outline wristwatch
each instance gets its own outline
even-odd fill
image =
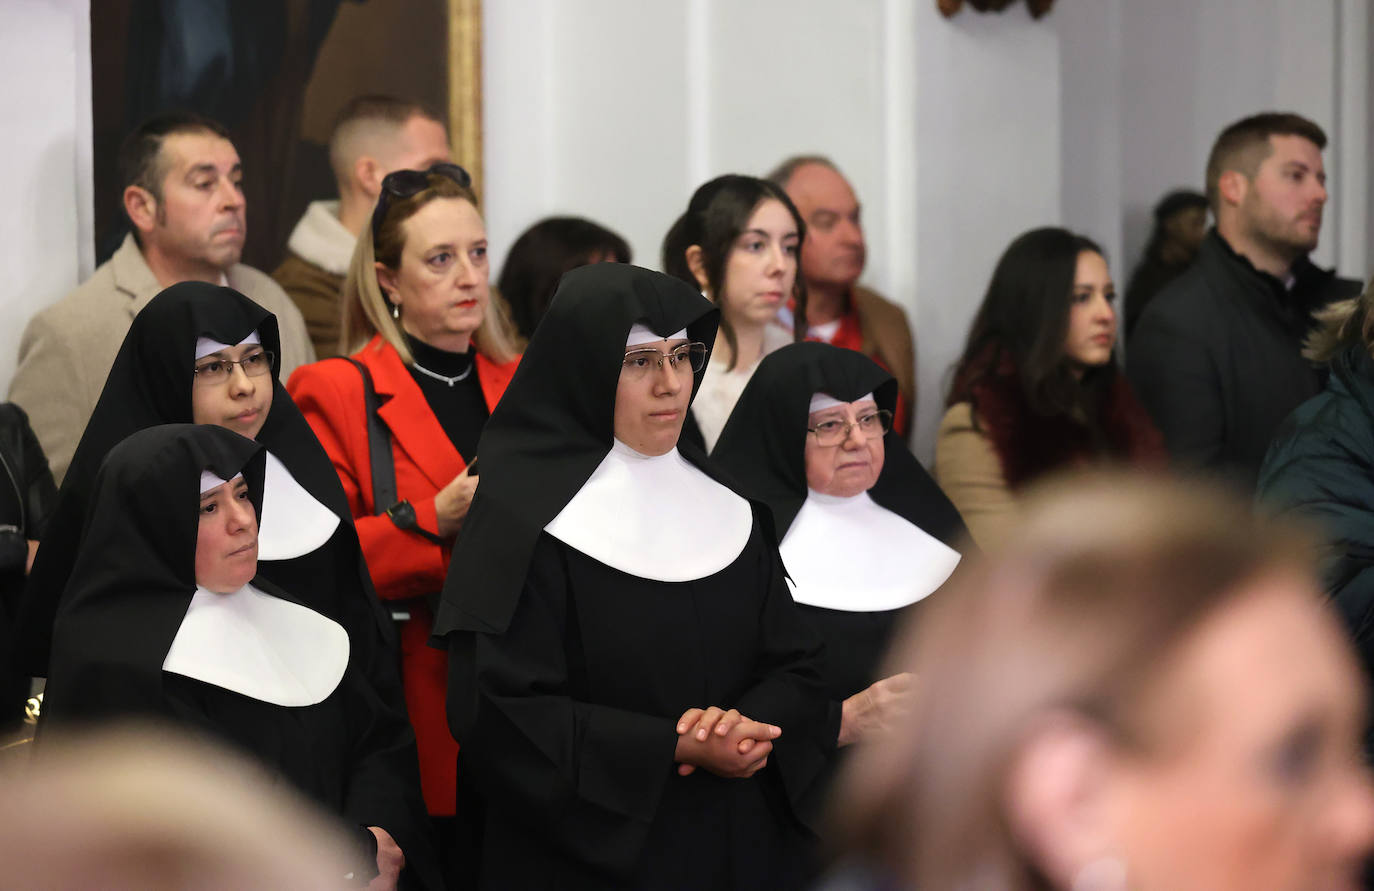
[[[414,507],[408,501],[403,499],[386,510],[385,514],[397,528],[417,534],[436,544],[443,546],[448,544],[443,538],[420,527]]]

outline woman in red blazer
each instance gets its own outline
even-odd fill
[[[457,747],[444,719],[447,654],[426,645],[433,625],[429,598],[442,588],[454,543],[476,487],[475,450],[482,427],[519,363],[503,307],[489,295],[486,232],[465,170],[443,163],[424,171],[399,171],[386,176],[370,230],[359,239],[345,284],[341,350],[354,360],[327,360],[296,369],[287,387],[330,456],[345,489],[374,584],[380,595],[411,616],[401,628],[402,669],[408,707],[418,742],[424,796],[431,816],[443,819],[455,815]],[[377,414],[389,434],[395,478],[395,502],[375,504],[363,368],[369,373],[379,404]]]

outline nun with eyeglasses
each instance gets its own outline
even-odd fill
[[[719,311],[684,282],[630,265],[599,264],[566,274],[482,440],[483,479],[455,552],[435,629],[450,651],[449,719],[466,767],[487,804],[479,885],[485,888],[801,888],[814,872],[814,837],[805,803],[834,751],[835,737],[819,670],[819,643],[788,595],[767,510],[741,496],[717,474],[699,449],[678,440],[715,336]]]

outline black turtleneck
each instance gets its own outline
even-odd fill
[[[468,465],[476,456],[478,440],[489,414],[478,376],[475,347],[471,346],[464,354],[438,349],[407,334],[407,341],[415,361],[409,370],[446,435]],[[467,374],[451,385],[424,373],[421,368],[450,379]]]

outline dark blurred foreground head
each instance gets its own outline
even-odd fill
[[[929,891],[966,888],[1209,891],[1358,887],[1359,866],[1374,840],[1374,795],[1360,752],[1366,694],[1349,643],[1315,589],[1311,549],[1300,532],[1254,518],[1248,507],[1206,490],[1158,479],[1103,476],[1051,484],[1034,495],[1018,533],[950,587],[893,655],[889,668],[916,672],[920,696],[907,729],[857,754],[839,798],[836,817],[851,851],[906,885]]]

